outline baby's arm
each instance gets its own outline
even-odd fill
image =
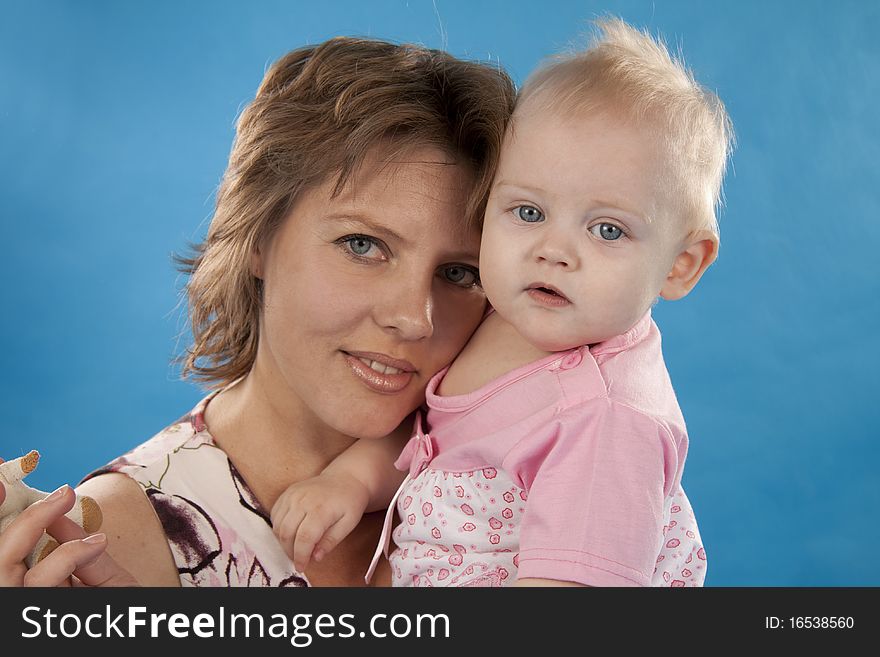
[[[518,587],[587,587],[588,585],[569,581],[538,578],[522,578],[515,581],[513,586]]]
[[[410,435],[412,424],[408,419],[390,435],[378,440],[360,439],[328,465],[318,476],[293,484],[278,498],[271,512],[273,530],[296,568],[302,572],[312,557],[319,561],[342,541],[359,523],[364,513],[386,509],[405,475],[396,469],[393,464]]]
[[[663,532],[667,488],[676,477],[678,457],[677,447],[667,428],[652,417],[627,405],[597,397],[558,415],[549,433],[530,446],[523,440],[521,456],[509,462],[528,489],[528,502],[521,521],[517,585],[559,586],[571,581],[594,586],[650,586],[657,557],[656,547]],[[547,445],[538,458],[528,457]]]

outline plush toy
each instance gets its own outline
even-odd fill
[[[19,458],[0,464],[0,479],[5,489],[6,496],[0,508],[0,533],[4,530],[18,514],[35,502],[48,496],[50,494],[29,487],[22,480],[35,469],[39,460],[39,453],[34,450]],[[102,520],[101,509],[91,497],[77,495],[76,505],[66,515],[80,526],[88,533],[92,533],[100,527]],[[45,532],[26,559],[29,568],[44,558],[60,544]]]

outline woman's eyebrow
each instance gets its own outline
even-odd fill
[[[365,215],[355,212],[347,213],[343,212],[326,215],[323,219],[355,228],[359,228],[367,232],[373,233],[382,238],[388,240],[395,241],[404,245],[410,245],[409,241],[390,228],[376,222],[369,217]]]

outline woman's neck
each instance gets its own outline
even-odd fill
[[[213,439],[226,453],[264,507],[270,510],[278,497],[289,485],[317,475],[337,456],[355,441],[351,437],[343,435],[319,421],[283,384],[268,380],[256,365],[251,372],[237,383],[218,394],[208,405],[205,411],[205,423]]]

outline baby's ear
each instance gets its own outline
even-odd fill
[[[718,237],[712,231],[704,230],[694,231],[689,235],[682,250],[676,257],[671,270],[660,292],[660,296],[667,300],[676,300],[684,297],[692,290],[708,267],[713,263],[717,256],[718,250]]]

